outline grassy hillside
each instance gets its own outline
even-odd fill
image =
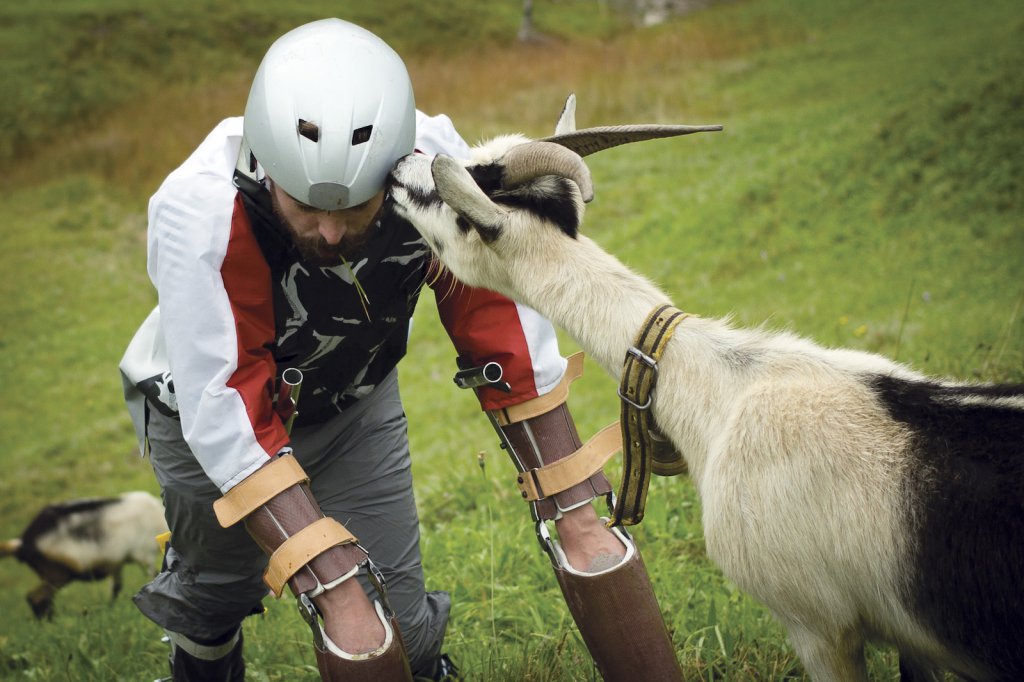
[[[116,109],[130,105],[140,97],[161,97],[168,85],[218,85],[225,74],[237,71],[251,75],[271,40],[295,25],[327,16],[343,16],[378,33],[404,54],[463,54],[475,48],[513,43],[520,19],[521,3],[516,0],[488,3],[469,2],[421,3],[414,0],[381,0],[372,4],[353,0],[315,0],[289,6],[267,0],[243,0],[239,2],[192,4],[114,0],[55,0],[42,6],[8,3],[0,11],[0,52],[5,77],[0,86],[0,160],[12,159],[52,142],[54,128],[76,133],[102,126]],[[549,35],[608,36],[626,17],[611,11],[592,12],[592,4],[576,0],[540,6],[535,14],[540,29]]]
[[[616,149],[591,159],[597,196],[588,213],[586,233],[670,291],[679,307],[704,315],[733,315],[738,324],[788,328],[824,343],[877,351],[934,374],[998,381],[1024,381],[1024,167],[1024,19],[1015,2],[770,0],[729,3],[652,29],[633,30],[604,2],[537,2],[534,18],[554,39],[538,47],[514,44],[520,3],[304,2],[300,13],[269,2],[175,6],[92,0],[88,12],[72,1],[0,9],[0,154],[8,186],[1,195],[0,374],[9,386],[0,399],[0,431],[6,438],[0,481],[0,536],[15,536],[43,503],[60,498],[155,487],[147,462],[137,457],[115,367],[125,344],[156,299],[145,274],[145,209],[148,195],[218,119],[241,112],[250,74],[272,37],[296,23],[332,12],[364,21],[407,53],[421,109],[448,112],[469,141],[512,130],[547,135],[567,92],[578,93],[580,125],[633,121],[724,123],[723,133]],[[430,589],[450,589],[456,601],[447,647],[472,680],[590,680],[586,657],[512,485],[511,471],[471,396],[452,389],[453,356],[427,294],[417,312],[411,361],[402,369]],[[651,488],[648,517],[636,531],[689,680],[801,680],[803,671],[768,613],[721,578],[704,555],[699,502],[686,479],[658,479]],[[73,587],[60,594],[53,623],[35,623],[21,597],[34,583],[27,569],[7,560],[0,572],[0,679],[150,680],[164,670],[160,633],[124,599],[108,605],[105,585]],[[314,679],[303,627],[286,600],[245,626],[252,680]],[[592,433],[617,417],[613,385],[593,365],[571,395],[581,433]],[[893,656],[873,649],[870,664],[879,680],[893,677]],[[127,593],[145,580],[141,572],[130,572]]]

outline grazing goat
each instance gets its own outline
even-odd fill
[[[167,531],[163,507],[155,497],[146,492],[134,491],[111,498],[94,498],[73,500],[47,506],[31,521],[19,538],[0,543],[0,557],[13,556],[33,569],[42,582],[27,594],[27,600],[37,618],[51,617],[56,591],[71,581],[90,581],[113,577],[112,598],[116,597],[122,588],[122,568],[127,563],[134,562],[149,570],[153,569],[158,551],[156,536]]]
[[[722,320],[689,316],[677,327],[663,354],[651,410],[660,430],[684,456],[701,499],[707,553],[730,580],[768,606],[782,624],[810,676],[818,682],[868,679],[863,653],[866,640],[892,643],[898,648],[903,679],[933,680],[945,669],[972,680],[1024,680],[1024,386],[977,385],[930,378],[873,353],[824,348],[792,334],[734,328]],[[488,288],[533,307],[569,333],[611,376],[620,379],[624,358],[650,310],[670,302],[667,295],[578,232],[591,188],[587,166],[556,137],[536,143],[519,136],[503,136],[475,149],[469,162],[411,154],[396,165],[389,186],[395,212],[415,225],[444,265],[464,284]],[[584,154],[596,150],[574,143],[566,145]],[[576,128],[562,118],[561,133]]]

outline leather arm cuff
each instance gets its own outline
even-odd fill
[[[526,483],[531,474],[530,470],[556,464],[573,455],[583,447],[567,405],[563,402],[552,409],[535,416],[499,426],[526,472],[520,476]],[[523,498],[530,499],[535,497],[538,516],[544,520],[556,519],[562,511],[566,511],[611,491],[611,484],[599,467],[594,473],[588,475],[582,470],[583,480],[553,494],[548,494],[541,490],[523,488]],[[567,463],[564,468],[573,468]],[[558,489],[564,486],[554,485]]]
[[[306,484],[297,484],[281,492],[245,518],[245,527],[264,552],[272,557],[263,579],[276,596],[280,596],[285,579],[294,595],[316,593],[322,589],[345,578],[366,561],[367,555],[356,543],[356,539],[339,524],[325,518]]]
[[[366,561],[366,554],[356,543],[356,538],[339,523],[324,516],[308,487],[308,477],[293,456],[285,455],[273,459],[230,490],[213,504],[220,525],[228,527],[244,519],[246,529],[270,559],[263,579],[278,598],[286,581],[294,594],[311,593],[315,594],[355,573],[355,569]]]

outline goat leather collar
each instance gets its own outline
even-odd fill
[[[655,435],[656,427],[650,408],[658,373],[658,362],[677,325],[690,315],[670,305],[662,305],[649,312],[633,346],[627,350],[619,391],[621,402],[621,424],[623,444],[623,473],[619,491],[608,526],[634,525],[642,521],[651,472],[661,475],[674,475],[686,472],[685,461],[666,440]]]

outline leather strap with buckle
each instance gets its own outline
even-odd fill
[[[659,360],[677,325],[690,315],[670,305],[662,305],[651,311],[644,323],[634,345],[627,350],[618,394],[621,400],[620,420],[623,444],[623,472],[621,484],[608,525],[635,525],[643,519],[650,477],[654,467],[655,449],[664,447],[664,442],[651,436],[651,431],[656,429],[651,411],[652,395],[657,381]]]

